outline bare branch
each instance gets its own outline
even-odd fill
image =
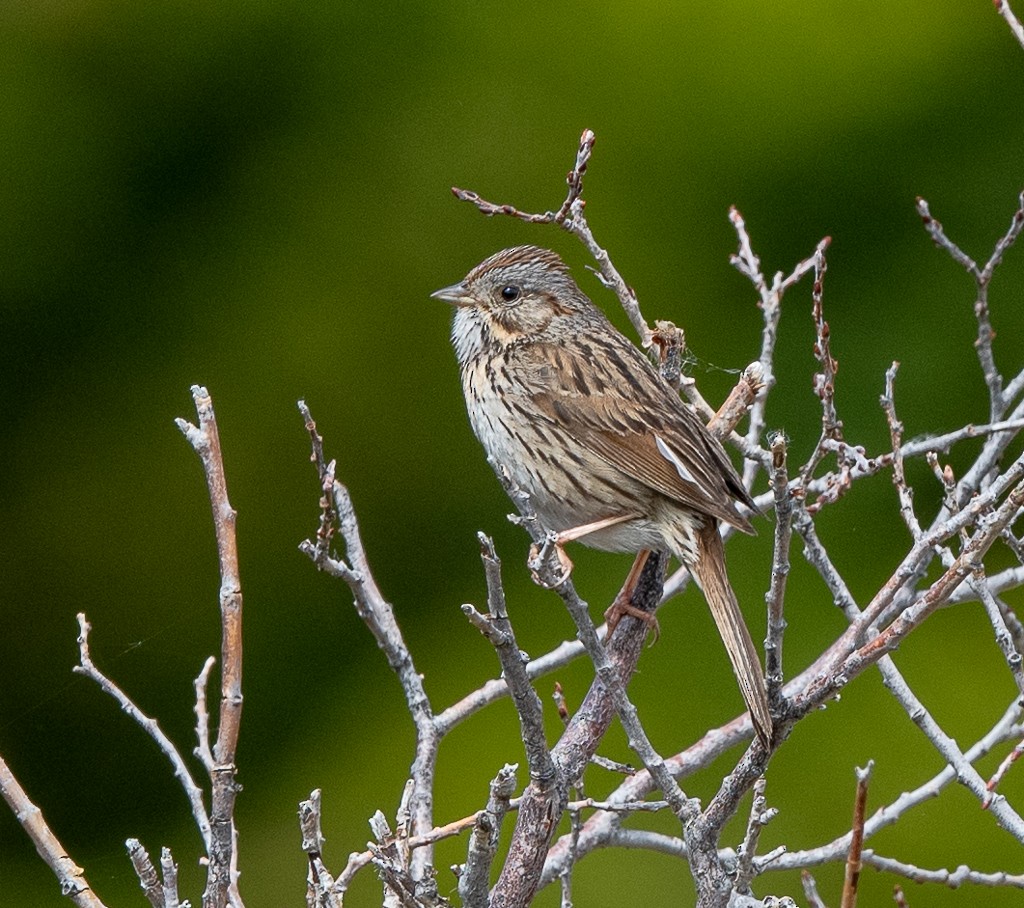
[[[669,758],[665,763],[676,779],[684,779],[708,766],[733,747],[750,739],[754,733],[747,713],[723,726],[709,731],[703,738],[681,753]],[[615,843],[617,828],[615,816],[609,813],[601,813],[587,821],[581,834],[578,848],[580,858],[598,848]],[[605,801],[611,804],[624,803],[639,800],[657,787],[645,768],[635,773],[621,783]],[[552,845],[540,884],[546,885],[559,874],[566,858],[567,843],[564,838]]]
[[[210,395],[204,387],[196,385],[191,389],[198,416],[199,427],[179,418],[176,423],[200,458],[208,484],[217,542],[221,582],[220,601],[222,632],[221,659],[221,695],[216,743],[213,749],[214,764],[207,767],[211,781],[211,796],[208,880],[203,897],[204,908],[221,908],[228,903],[239,905],[237,862],[237,832],[234,816],[235,801],[239,790],[235,761],[243,702],[242,687],[242,600],[236,531],[236,513],[229,502],[218,428]]]
[[[488,884],[490,869],[498,847],[500,830],[516,785],[516,765],[506,764],[490,784],[490,794],[486,808],[476,816],[468,848],[467,860],[459,879],[459,894],[465,908],[488,908]]]
[[[437,715],[435,722],[439,735],[443,737],[453,728],[487,706],[509,695],[509,690],[504,677],[489,681]],[[550,674],[565,666],[584,655],[584,649],[580,641],[566,641],[544,655],[532,659],[524,666],[531,681]]]
[[[980,269],[974,261],[948,238],[940,222],[931,215],[928,204],[924,199],[918,198],[917,209],[929,234],[937,246],[943,249],[975,279],[977,294],[974,308],[978,326],[978,335],[975,344],[985,380],[989,388],[991,421],[996,422],[1001,418],[1010,402],[1003,389],[1003,380],[995,365],[992,343],[995,336],[990,317],[988,299],[988,289],[995,269],[1001,262],[1004,254],[1024,228],[1024,193],[1020,193],[1018,207],[1005,234],[1000,238],[986,264]],[[1016,19],[1003,0],[998,0],[997,7],[1013,28]]]
[[[967,439],[985,436],[1002,432],[1017,432],[1024,427],[1024,420],[1014,419],[979,425],[969,424],[957,430],[937,436],[931,436],[914,439],[903,445],[903,457],[912,457],[931,452],[947,452],[954,444]]]
[[[698,884],[699,906],[724,904],[732,888],[717,850],[717,844],[726,823],[737,811],[743,796],[765,772],[770,755],[755,738],[732,772],[724,777],[717,791],[698,819],[685,824],[685,836],[690,856],[691,873],[704,884]]]
[[[501,564],[495,551],[493,541],[483,533],[478,533],[488,592],[489,617],[480,616],[471,606],[463,606],[463,611],[488,638],[496,650],[520,720],[521,731],[531,778],[551,781],[557,773],[546,742],[541,701],[529,680],[507,611],[501,577]]]
[[[983,605],[994,631],[997,644],[1002,652],[1019,691],[1024,696],[1024,659],[1016,648],[1002,611],[999,606],[986,581],[983,569],[979,568],[969,580],[969,584]]]
[[[324,839],[321,829],[321,789],[316,789],[311,792],[309,799],[300,802],[298,814],[302,841],[301,847],[306,854],[309,864],[307,876],[307,905],[311,908],[342,908],[342,893],[335,890],[335,880],[326,867],[322,854]]]
[[[1024,500],[1024,455],[1022,455],[983,493],[975,497],[967,507],[922,535],[887,582],[841,637],[816,664],[817,675],[798,696],[798,709],[802,712],[812,703],[819,704],[851,679],[892,650],[952,594],[1018,513]],[[1016,483],[996,511],[987,515],[978,530],[945,573],[926,590],[901,605],[891,623],[866,644],[856,649],[857,640],[881,618],[907,583],[916,579],[935,546],[977,520]]]
[[[321,514],[313,553],[311,557],[321,570],[327,569],[323,566],[330,560],[331,548],[338,522],[333,503],[333,488],[335,480],[335,465],[333,461],[329,463],[324,455],[323,440],[317,431],[316,424],[304,400],[299,400],[297,405],[304,420],[306,430],[310,437],[312,451],[311,460],[316,467],[321,481],[322,494],[320,501]]]
[[[639,720],[636,709],[627,696],[621,677],[598,637],[586,604],[578,595],[568,579],[559,580],[562,570],[552,550],[542,550],[532,566],[544,583],[559,594],[576,624],[579,637],[594,664],[597,675],[605,685],[615,705],[631,747],[648,769],[681,820],[694,816],[697,804],[687,799],[665,767],[663,759],[654,749]],[[524,512],[524,524],[536,525],[531,511]],[[543,540],[538,532],[534,542]],[[529,508],[524,502],[521,507]]]
[[[46,822],[40,809],[32,802],[3,759],[0,757],[0,793],[33,843],[39,856],[51,869],[59,882],[62,895],[71,899],[78,908],[107,908],[94,892],[85,877],[83,869],[75,864]]]
[[[1011,31],[1020,44],[1024,47],[1024,27],[1011,10],[1009,5],[1008,0],[994,0],[994,4],[997,11],[1004,19],[1010,27]]]
[[[130,838],[125,843],[129,856],[139,880],[144,895],[154,908],[166,908],[164,893],[157,871],[148,854],[138,839]]]
[[[957,780],[976,796],[995,816],[1000,825],[1024,845],[1024,821],[1002,796],[992,796],[986,783],[952,738],[943,731],[913,693],[891,660],[887,658],[880,663],[884,683],[911,718],[940,753],[948,764],[955,769]]]
[[[1004,872],[984,873],[972,870],[963,864],[954,871],[944,869],[936,870],[927,870],[889,858],[883,857],[870,850],[865,850],[862,855],[863,863],[880,870],[904,876],[919,883],[937,883],[956,889],[967,883],[991,887],[1007,887],[1024,889],[1024,874],[1009,874]]]
[[[946,765],[940,772],[915,789],[903,793],[894,801],[881,807],[865,822],[864,835],[866,840],[881,830],[895,824],[911,810],[923,803],[938,797],[947,786],[956,780],[957,771],[952,765]],[[793,869],[819,865],[840,859],[848,854],[853,834],[848,832],[833,841],[817,848],[786,853],[776,864],[777,869]],[[995,747],[1019,733],[1019,726],[1015,724],[1021,713],[1021,705],[1015,700],[991,729],[964,754],[965,758],[971,765],[986,756]]]
[[[801,484],[806,488],[819,464],[830,450],[836,450],[838,445],[843,445],[842,424],[838,418],[834,399],[836,375],[838,370],[838,364],[831,352],[830,329],[823,313],[823,282],[827,268],[826,251],[830,242],[827,238],[821,241],[813,257],[814,283],[812,289],[812,316],[815,328],[816,339],[813,348],[813,353],[822,370],[813,376],[813,388],[821,403],[822,413],[822,428],[819,441],[814,451],[800,472]]]
[[[170,849],[164,846],[161,850],[161,870],[163,877],[163,888],[165,908],[180,908],[181,903],[179,898],[178,885],[178,868],[175,863]]]
[[[822,438],[838,438],[841,427],[837,416],[834,399],[835,379],[839,364],[831,354],[830,329],[823,313],[823,284],[827,266],[825,251],[827,244],[823,242],[814,256],[814,280],[812,292],[812,311],[816,334],[816,343],[814,349],[814,355],[821,365],[822,371],[814,376],[814,388],[822,403],[823,415]]]
[[[578,778],[616,713],[616,703],[609,691],[606,673],[599,672],[590,689],[553,751],[553,759],[561,769],[559,785],[554,788],[533,783],[524,791],[508,858],[492,894],[492,907],[524,903],[547,876],[548,866],[545,862],[557,820],[564,808],[568,780]],[[616,632],[608,643],[607,654],[614,670],[624,679],[632,674],[642,649],[646,625],[628,616],[620,622]],[[633,604],[644,610],[652,609],[660,597],[663,562],[660,555],[652,555],[639,578]]]
[[[861,615],[861,611],[847,585],[832,561],[819,538],[811,516],[805,507],[797,506],[794,518],[794,527],[803,539],[805,558],[819,573],[832,597],[834,604],[842,610],[848,621],[853,622]]]
[[[354,595],[357,613],[370,630],[400,683],[416,730],[416,753],[410,774],[415,786],[411,805],[413,834],[420,835],[433,827],[433,785],[438,745],[440,738],[429,699],[390,604],[383,596],[373,577],[362,541],[354,509],[347,489],[334,478],[334,464],[324,461],[322,444],[307,406],[300,400],[299,407],[311,438],[313,457],[325,496],[330,498],[330,507],[322,505],[322,514],[335,518],[346,546],[348,564],[329,553],[330,532],[325,529],[323,516],[316,543],[306,539],[299,547],[320,569],[345,580]],[[418,882],[432,876],[432,849],[428,846],[414,856],[411,875]]]

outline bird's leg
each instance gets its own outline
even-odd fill
[[[637,556],[623,585],[612,604],[605,612],[605,617],[607,624],[606,640],[610,639],[612,634],[620,621],[625,615],[629,615],[647,624],[654,634],[655,643],[660,635],[659,625],[655,616],[634,606],[631,601],[641,574],[651,554],[651,550],[642,550]]]
[[[549,535],[542,547],[535,544],[531,545],[528,562],[534,582],[549,588],[555,588],[568,580],[573,569],[573,563],[564,550],[564,545],[568,542],[576,540],[602,529],[636,518],[635,513],[606,518]],[[538,574],[538,570],[534,565],[540,566],[550,547],[554,546],[556,556],[563,573],[558,580],[550,584],[542,581]]]

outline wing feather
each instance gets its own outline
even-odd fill
[[[719,441],[712,436],[694,412],[661,379],[643,355],[620,335],[614,343],[599,341],[560,348],[553,360],[543,358],[543,351],[523,352],[532,362],[525,372],[525,390],[552,424],[572,433],[578,442],[625,474],[682,505],[724,521],[745,532],[754,533],[751,523],[735,509],[738,501],[752,508],[754,504]],[[589,387],[581,387],[580,376],[594,376]]]

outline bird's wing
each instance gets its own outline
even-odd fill
[[[574,436],[578,442],[625,474],[685,506],[717,518],[747,533],[755,532],[748,520],[735,509],[736,502],[754,506],[726,453],[691,409],[664,383],[639,351],[623,338],[619,344],[596,343],[561,348],[534,362],[535,381],[529,382],[529,395],[548,420]]]

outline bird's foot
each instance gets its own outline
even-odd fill
[[[657,642],[660,636],[660,626],[654,614],[645,611],[633,605],[628,598],[623,598],[620,594],[606,611],[604,616],[607,623],[607,631],[605,640],[609,640],[621,619],[625,616],[633,617],[647,625],[649,630],[654,633],[651,645]]]
[[[544,543],[539,546],[535,543],[531,546],[527,564],[534,582],[547,589],[555,589],[567,581],[571,575],[574,566],[572,561],[566,553],[561,542],[556,534],[549,534]],[[560,573],[555,575],[551,559],[552,550]]]

